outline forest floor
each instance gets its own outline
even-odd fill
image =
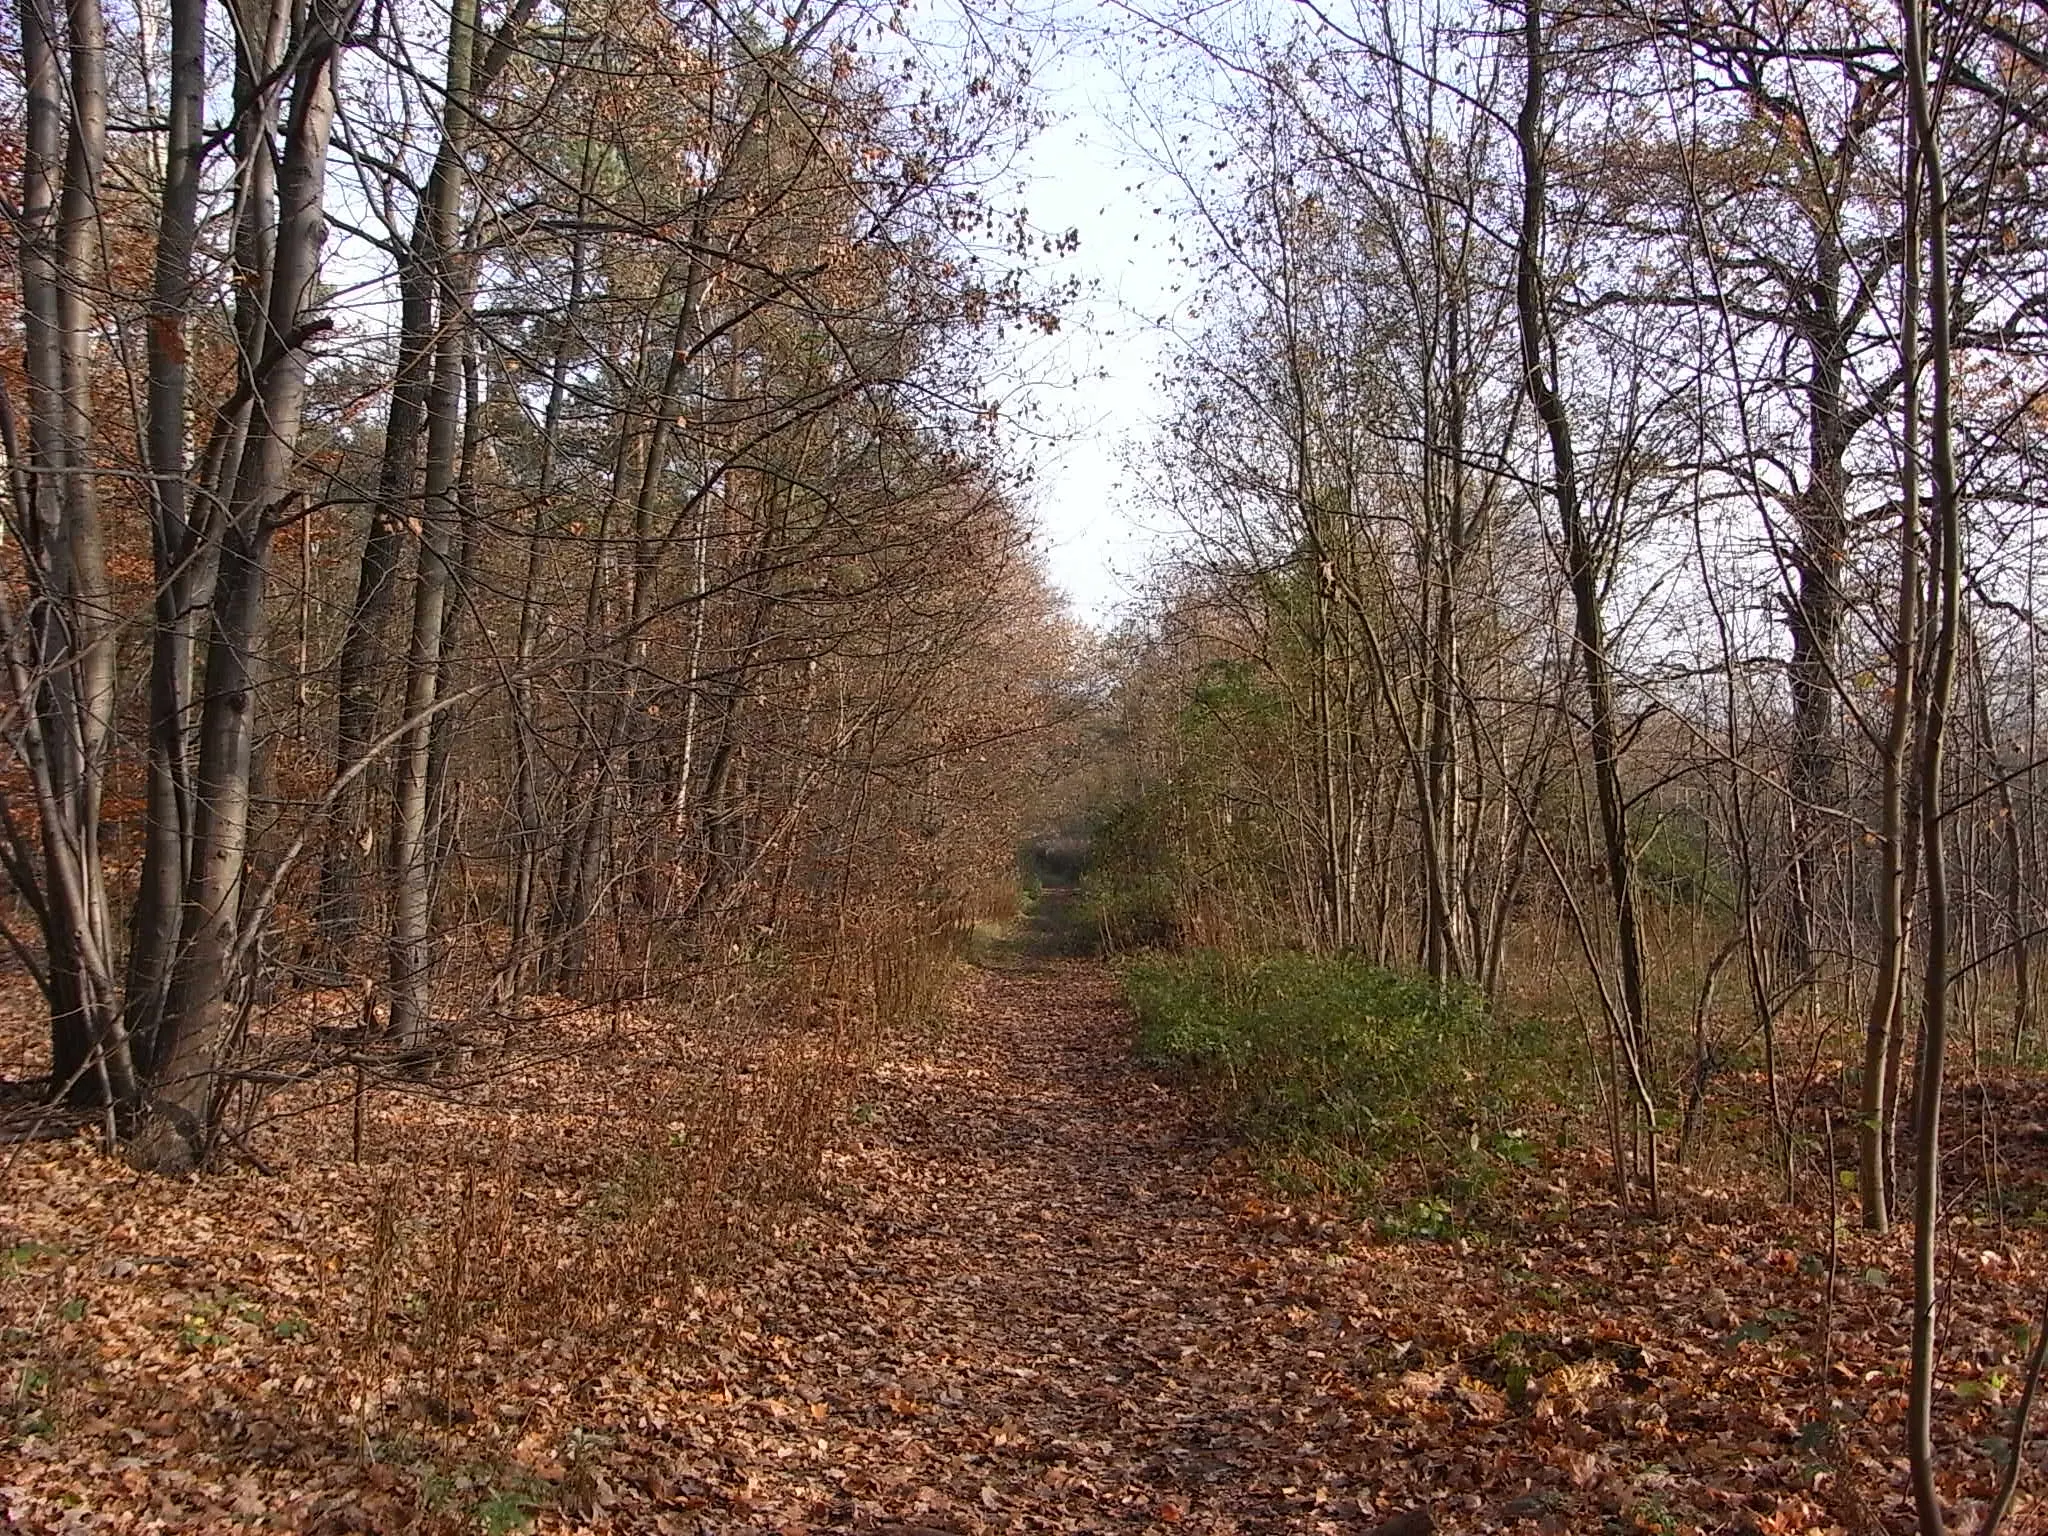
[[[1663,1224],[1618,1211],[1590,1154],[1527,1172],[1527,1218],[1482,1231],[1398,1236],[1357,1215],[1284,1205],[1190,1099],[1135,1066],[1112,973],[1015,944],[984,954],[937,1038],[901,1041],[870,1063],[818,1194],[718,1278],[636,1301],[636,1327],[588,1334],[483,1322],[450,1347],[378,1265],[394,1220],[360,1168],[269,1168],[182,1185],[133,1176],[80,1140],[12,1149],[0,1207],[0,1298],[14,1421],[0,1448],[0,1528],[29,1531],[170,1530],[982,1533],[999,1531],[1872,1533],[1910,1531],[1898,1444],[1906,1315],[1903,1239],[1828,1238],[1827,1213],[1758,1209],[1744,1196],[1691,1187]],[[1952,1248],[1942,1435],[1964,1522],[2017,1387],[2011,1362],[2038,1289],[2032,1248],[1962,1227]],[[574,1201],[575,1170],[561,1144],[528,1134],[514,1149],[558,1200]],[[392,1326],[349,1339],[364,1308]]]

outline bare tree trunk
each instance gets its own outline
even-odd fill
[[[2028,873],[2025,845],[2012,786],[2014,775],[1998,748],[1996,726],[1990,709],[1990,680],[1977,630],[1964,615],[1964,639],[1970,655],[1976,721],[1980,736],[1977,746],[1989,775],[2004,866],[1997,930],[2008,954],[2013,993],[2013,1014],[2007,1049],[2010,1060],[2018,1061],[2030,1025],[2032,1006],[2027,903]]]
[[[197,812],[192,863],[168,1004],[159,1030],[147,1125],[132,1150],[139,1165],[167,1171],[189,1168],[206,1155],[217,1105],[218,1056],[230,994],[248,844],[257,654],[263,642],[264,592],[272,536],[288,502],[306,391],[307,343],[319,327],[311,322],[324,226],[323,203],[328,141],[334,114],[333,75],[359,0],[330,0],[307,11],[294,49],[289,113],[277,181],[277,231],[263,352],[243,359],[245,382],[254,403],[232,495],[224,514],[221,567],[210,629],[196,781]]]
[[[108,113],[104,25],[97,0],[69,0],[61,45],[56,17],[41,0],[25,0],[20,10],[27,113],[22,205],[17,219],[29,412],[27,454],[18,464],[30,601],[24,628],[13,635],[21,706],[33,719],[31,763],[48,896],[41,909],[47,956],[44,980],[51,1004],[52,1088],[81,1102],[128,1100],[134,1094],[134,1077],[114,981],[112,932],[100,847],[100,813],[111,743],[115,685],[114,620],[93,460],[91,365],[94,291],[102,264],[96,242]]]
[[[1635,910],[1633,858],[1629,844],[1626,800],[1619,777],[1619,739],[1595,548],[1584,518],[1570,420],[1550,375],[1552,343],[1539,266],[1545,211],[1543,116],[1546,71],[1541,0],[1524,0],[1526,84],[1516,129],[1523,175],[1521,222],[1516,245],[1516,296],[1526,390],[1548,436],[1553,472],[1552,494],[1557,503],[1574,609],[1574,635],[1588,703],[1588,726],[1600,836],[1616,923],[1622,1014],[1615,1027],[1645,1146],[1646,1195],[1653,1215],[1662,1210],[1641,939]]]
[[[1809,978],[1816,963],[1819,914],[1826,906],[1833,863],[1837,785],[1835,715],[1838,656],[1843,605],[1840,583],[1847,536],[1847,477],[1844,461],[1852,432],[1845,418],[1843,392],[1847,342],[1840,314],[1843,255],[1831,213],[1816,231],[1815,276],[1808,299],[1810,313],[1802,326],[1810,359],[1806,389],[1809,468],[1805,490],[1795,499],[1796,540],[1791,559],[1798,583],[1785,612],[1791,643],[1789,670],[1793,735],[1787,777],[1791,801],[1793,853],[1789,886],[1790,910],[1784,946],[1796,975]]]
[[[1908,822],[1916,813],[1906,794],[1913,725],[1918,716],[1917,686],[1921,640],[1920,372],[1919,319],[1922,297],[1920,161],[1916,147],[1909,149],[1904,208],[1900,347],[1903,376],[1903,463],[1898,534],[1898,576],[1889,719],[1881,748],[1879,821],[1878,968],[1866,1022],[1858,1127],[1860,1207],[1863,1227],[1878,1234],[1889,1230],[1893,1207],[1891,1129],[1896,1109],[1896,1065],[1903,1028],[1913,864]]]
[[[194,816],[188,737],[196,634],[193,609],[206,556],[210,513],[193,514],[188,493],[186,418],[188,379],[186,321],[192,298],[192,264],[198,232],[205,74],[205,0],[173,0],[165,182],[148,318],[148,384],[146,433],[151,495],[151,527],[155,590],[150,679],[150,723],[145,848],[131,930],[125,1005],[131,1037],[146,1057],[166,1000],[190,858]]]
[[[427,423],[427,399],[435,367],[436,284],[448,281],[446,264],[466,172],[462,146],[471,116],[450,104],[443,114],[442,137],[399,269],[400,317],[398,352],[369,528],[359,565],[357,588],[337,661],[335,772],[339,779],[364,757],[377,735],[380,685],[400,563],[419,466],[420,436]],[[328,963],[344,966],[364,923],[363,872],[376,845],[369,783],[356,775],[337,798],[323,859],[316,919]],[[513,53],[537,0],[515,0],[481,59],[465,63],[464,99],[475,102],[487,95]],[[475,32],[474,7],[467,25],[451,19],[450,39]],[[473,60],[474,38],[464,46],[465,60]]]
[[[58,214],[58,254],[63,453],[66,473],[61,489],[68,574],[71,582],[70,647],[77,741],[73,812],[82,878],[81,919],[90,932],[93,948],[107,961],[91,976],[87,1020],[102,1087],[110,1096],[129,1097],[132,1083],[110,967],[114,946],[100,851],[100,815],[114,721],[115,667],[113,602],[92,459],[92,276],[101,266],[98,244],[102,169],[105,162],[108,106],[105,27],[98,0],[68,0],[69,97],[73,116]]]
[[[1941,1536],[1946,1529],[1932,1431],[1939,1293],[1936,1266],[1940,1216],[1941,1126],[1949,1013],[1952,916],[1946,857],[1946,812],[1942,780],[1947,729],[1960,643],[1962,590],[1962,530],[1952,432],[1953,369],[1946,176],[1927,76],[1929,57],[1922,0],[1904,0],[1905,56],[1911,139],[1925,196],[1929,358],[1933,379],[1929,432],[1931,487],[1929,557],[1935,584],[1934,635],[1918,762],[1926,937],[1920,1045],[1914,1092],[1913,1317],[1906,1436],[1917,1513],[1923,1536]],[[1908,326],[1920,323],[1916,314],[1904,318]]]
[[[461,643],[465,619],[473,614],[477,598],[474,581],[482,515],[478,478],[486,422],[478,340],[473,328],[465,331],[463,351],[463,395],[461,441],[455,484],[457,534],[449,568],[449,593],[444,609],[440,651],[441,681],[438,693],[445,698],[452,690],[451,670]],[[450,798],[449,771],[459,730],[458,711],[441,708],[434,716],[428,752],[429,836],[437,884],[452,851],[458,818],[456,801]],[[465,303],[474,304],[474,285],[472,281]]]
[[[1881,862],[1878,880],[1878,969],[1866,1023],[1858,1121],[1859,1183],[1863,1226],[1876,1233],[1889,1229],[1892,1200],[1888,1129],[1896,1110],[1893,1065],[1903,1024],[1912,870],[1909,818],[1914,815],[1906,794],[1911,727],[1917,712],[1915,693],[1919,643],[1919,508],[1917,451],[1914,446],[1918,388],[1910,385],[1907,394],[1907,477],[1900,519],[1900,569],[1890,717],[1881,750],[1878,842]],[[1911,338],[1917,321],[1907,321],[1908,349],[1918,350]],[[1917,305],[1908,305],[1907,314],[1917,314]]]
[[[454,170],[434,183],[427,221],[431,255],[427,276],[438,292],[431,378],[425,400],[427,431],[424,495],[403,709],[408,726],[395,759],[392,846],[392,921],[389,952],[390,1032],[409,1053],[425,1049],[430,1031],[431,871],[429,824],[432,712],[439,690],[451,550],[456,529],[460,407],[468,285],[455,252],[468,117],[468,87],[475,26],[474,0],[457,0],[451,13],[443,147]]]
[[[530,672],[537,649],[542,612],[537,591],[547,545],[556,460],[556,440],[566,399],[570,353],[579,317],[585,274],[585,244],[579,237],[571,245],[569,290],[552,364],[548,397],[542,420],[535,504],[520,599],[512,688],[512,723],[515,757],[512,797],[515,824],[514,869],[509,951],[497,989],[506,999],[523,994],[530,965],[545,829],[540,799],[540,753]]]

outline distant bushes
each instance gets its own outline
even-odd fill
[[[1509,1024],[1488,1015],[1478,994],[1380,968],[1354,957],[1286,953],[1247,958],[1202,952],[1145,958],[1130,965],[1125,984],[1138,1023],[1138,1051],[1146,1061],[1192,1074],[1217,1093],[1229,1118],[1248,1138],[1270,1149],[1300,1154],[1348,1183],[1411,1153],[1432,1164],[1490,1154],[1521,1162],[1528,1154],[1513,1126],[1516,1111],[1548,1093],[1546,1077],[1554,1066],[1548,1033],[1533,1023]]]
[[[1095,946],[1107,953],[1172,945],[1179,935],[1177,872],[1168,851],[1167,831],[1173,807],[1168,796],[1155,792],[1115,807],[1099,816],[1091,832],[1089,854],[1079,877],[1076,917],[1091,932]]]

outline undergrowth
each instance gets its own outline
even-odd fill
[[[1252,957],[1198,952],[1136,960],[1125,972],[1125,987],[1137,1020],[1139,1055],[1152,1065],[1186,1073],[1214,1094],[1223,1113],[1283,1183],[1304,1183],[1354,1198],[1384,1197],[1397,1167],[1422,1176],[1414,1223],[1426,1236],[1455,1224],[1451,1202],[1468,1209],[1507,1169],[1534,1164],[1538,1154],[1518,1125],[1523,1112],[1552,1096],[1564,1067],[1546,1029],[1534,1021],[1514,1023],[1489,1015],[1478,993],[1377,967],[1355,957],[1278,954]]]

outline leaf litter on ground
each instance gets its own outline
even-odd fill
[[[352,1160],[348,1102],[282,1098],[252,1146],[264,1162],[181,1183],[132,1174],[84,1138],[10,1148],[0,1229],[0,1351],[9,1395],[0,1507],[13,1529],[55,1532],[197,1530],[985,1533],[1003,1531],[1876,1533],[1912,1530],[1898,1425],[1904,1399],[1906,1237],[1875,1238],[1734,1187],[1686,1189],[1657,1224],[1620,1211],[1592,1152],[1555,1152],[1517,1176],[1508,1216],[1473,1234],[1404,1237],[1342,1209],[1282,1199],[1189,1099],[1134,1065],[1113,977],[1101,965],[1067,962],[971,972],[941,1034],[901,1034],[867,1057],[811,1178],[770,1193],[748,1185],[749,1120],[796,1123],[758,1098],[767,1075],[725,1061],[726,1100],[688,1096],[705,1066],[677,1056],[664,1022],[551,1014],[552,1047],[474,1096],[380,1092],[362,1163]],[[1951,1229],[1940,1431],[1961,1530],[1985,1497],[2018,1382],[2043,1267],[2035,1235],[1959,1220]],[[682,1251],[660,1240],[692,1222],[720,1239]],[[721,1203],[716,1213],[678,1205],[692,1179]],[[623,1117],[616,1094],[638,1072],[640,1113]]]

